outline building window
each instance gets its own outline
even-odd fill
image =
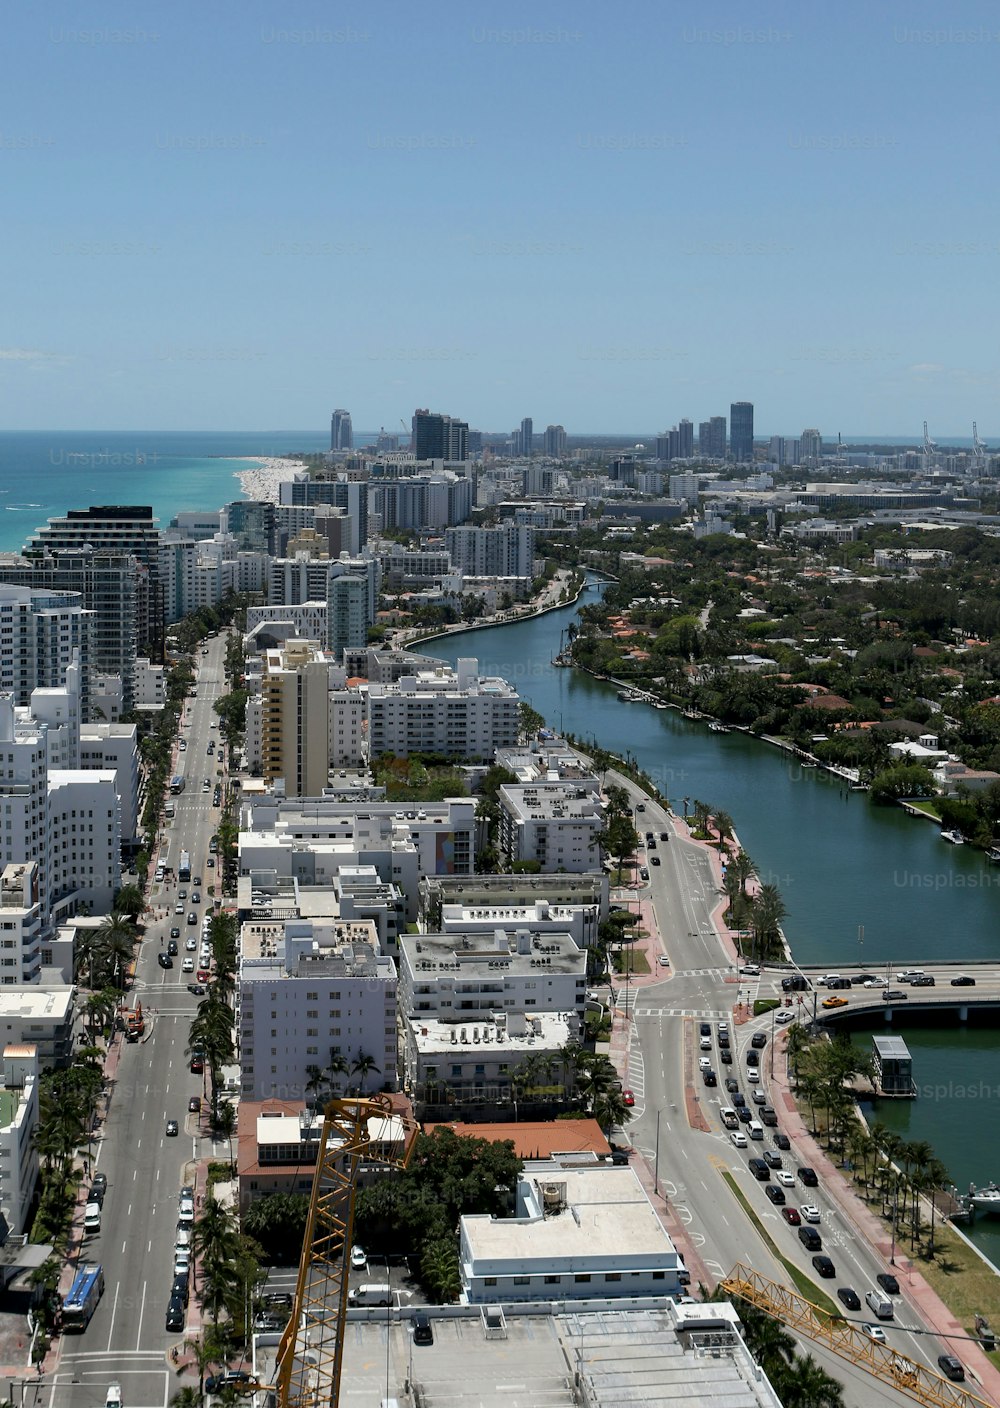
[[[588,1272],[574,1275],[574,1281],[577,1283],[589,1283],[591,1280],[591,1276]]]
[[[484,1277],[484,1282],[483,1282],[485,1286],[495,1286],[497,1283],[497,1277]]]
[[[513,1279],[513,1285],[531,1285],[531,1276],[515,1276]]]
[[[621,1282],[621,1273],[606,1273],[604,1278],[606,1282]]]
[[[561,1276],[557,1274],[548,1274],[544,1276],[544,1284],[552,1284],[557,1285],[561,1283]]]

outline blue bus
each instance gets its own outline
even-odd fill
[[[181,850],[177,877],[179,882],[186,883],[191,881],[191,866],[189,853],[185,850]]]
[[[185,785],[185,778],[183,774],[179,774],[172,777],[170,784],[170,791],[172,795],[178,795],[184,791]]]
[[[62,1311],[63,1328],[67,1331],[74,1330],[82,1331],[86,1329],[104,1291],[104,1278],[102,1266],[97,1263],[85,1263],[79,1267],[70,1290],[63,1302]]]

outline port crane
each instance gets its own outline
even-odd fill
[[[929,437],[928,430],[928,424],[926,420],[923,423],[923,466],[924,472],[929,471],[933,457],[937,449],[937,444]]]
[[[978,467],[982,467],[985,460],[986,444],[978,437],[977,423],[973,420],[972,450],[974,463]]]
[[[989,1408],[988,1401],[884,1344],[872,1340],[856,1322],[830,1314],[784,1285],[773,1281],[740,1262],[719,1283],[726,1293],[751,1304],[805,1336],[823,1345],[847,1361],[865,1370],[881,1382],[929,1408]]]

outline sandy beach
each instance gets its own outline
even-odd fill
[[[239,480],[242,494],[251,500],[268,501],[278,505],[280,499],[280,483],[293,478],[296,472],[308,469],[305,463],[289,459],[268,457],[260,459],[242,459],[230,461],[247,467],[234,471],[234,476]]]

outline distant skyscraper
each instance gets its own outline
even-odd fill
[[[433,413],[425,409],[419,409],[414,412],[411,423],[412,427],[411,449],[417,460],[433,459],[464,460],[468,459],[468,424],[443,414]]]
[[[753,458],[753,404],[748,402],[737,402],[730,405],[730,451],[733,459],[737,462],[751,462]]]
[[[563,426],[549,424],[544,434],[544,453],[547,457],[556,458],[562,458],[566,456],[567,442],[566,433]]]
[[[688,419],[682,419],[679,423],[678,429],[679,439],[679,458],[692,458],[694,453],[694,430],[693,423]]]
[[[353,436],[351,414],[345,409],[335,409],[332,415],[331,422],[331,451],[353,450]]]
[[[670,461],[680,457],[680,434],[676,426],[670,429],[667,436],[667,460]]]
[[[533,451],[533,420],[529,416],[521,420],[520,429],[520,454],[524,456],[530,456]]]
[[[801,453],[803,460],[819,460],[822,455],[822,436],[820,430],[813,428],[803,429],[800,439]]]

